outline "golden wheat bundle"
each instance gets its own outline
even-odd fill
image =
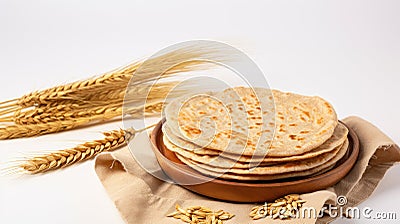
[[[98,114],[85,117],[73,118],[66,120],[56,121],[41,123],[22,125],[11,125],[1,128],[0,129],[0,139],[11,139],[25,137],[29,137],[63,131],[87,125],[95,124],[97,123],[106,121],[122,115],[123,108],[120,106],[115,107],[111,107],[107,109],[103,110]],[[131,115],[132,118],[141,118],[144,116],[152,116],[159,115],[162,109],[163,104],[164,103],[160,102],[155,104],[144,107],[132,108],[128,111],[126,113]]]
[[[104,122],[122,118],[122,113],[129,114],[131,118],[141,118],[145,116],[153,116],[160,115],[167,97],[173,98],[194,90],[192,85],[175,89],[179,82],[164,81],[163,79],[185,72],[201,69],[208,69],[210,65],[199,59],[218,50],[199,47],[182,48],[159,55],[143,61],[138,61],[126,66],[96,77],[29,93],[19,98],[0,102],[0,139],[8,139],[37,136]],[[68,149],[23,159],[17,167],[19,171],[30,174],[41,173],[64,167],[92,158],[101,152],[113,150],[123,145],[138,132],[133,129],[117,130],[104,133],[105,138],[84,143],[73,148]]]
[[[117,116],[121,116],[121,109],[124,103],[130,103],[131,99],[124,99],[124,94],[119,94],[114,97],[105,95],[98,97],[94,100],[86,101],[83,103],[73,101],[66,104],[62,104],[52,103],[31,108],[24,111],[19,111],[14,114],[14,116],[5,117],[0,121],[5,122],[13,122],[16,124],[20,125],[41,124],[51,122],[68,120],[104,114],[105,115],[113,113]],[[135,101],[140,103],[147,99],[149,101],[161,101],[169,94],[174,86],[177,85],[177,82],[164,82],[166,83],[161,83],[151,86],[151,91],[147,94],[147,88],[134,88],[128,91],[127,93],[135,96]],[[170,93],[174,96],[182,93],[181,91]],[[117,109],[118,113],[114,113]]]
[[[97,77],[30,93],[17,99],[0,102],[0,139],[28,137],[57,132],[121,117],[124,103],[132,103],[135,107],[144,102],[158,102],[171,95],[171,91],[178,82],[158,82],[154,84],[154,81],[199,68],[202,68],[202,61],[188,61],[188,59],[199,57],[210,52],[198,49],[187,50],[179,49],[149,59],[144,62],[140,61]],[[145,62],[146,66],[138,72],[139,67]],[[172,97],[177,96],[185,91],[176,92]],[[134,97],[125,98],[126,94]],[[137,112],[141,111],[133,109]]]
[[[105,74],[101,76],[81,81],[77,81],[69,84],[54,87],[39,91],[35,91],[16,99],[5,101],[0,103],[0,115],[9,113],[17,110],[17,108],[24,108],[37,105],[46,104],[55,100],[60,100],[73,99],[75,94],[94,90],[101,91],[118,89],[121,90],[125,90],[129,83],[134,84],[139,84],[170,76],[181,72],[190,71],[199,67],[205,62],[193,60],[182,63],[184,61],[188,59],[200,57],[211,52],[207,51],[203,51],[199,49],[190,51],[179,49],[150,59],[146,61],[146,70],[141,71],[139,76],[133,76],[142,63],[141,61],[133,63],[127,66]],[[164,68],[168,68],[167,72]]]

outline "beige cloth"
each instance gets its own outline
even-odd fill
[[[98,156],[96,160],[95,168],[100,180],[125,221],[131,223],[157,224],[162,223],[182,223],[181,221],[165,217],[165,215],[173,211],[175,204],[179,204],[183,207],[198,205],[206,206],[214,210],[222,209],[236,215],[229,223],[266,223],[265,219],[254,221],[250,219],[248,215],[253,204],[238,204],[218,201],[195,194],[179,186],[163,182],[146,173],[135,161],[127,148],[115,152]],[[376,127],[361,118],[355,117],[350,117],[343,120],[346,124],[354,130],[360,139],[360,153],[357,163],[346,177],[333,187],[328,189],[301,195],[301,197],[307,201],[304,206],[317,208],[318,213],[325,203],[335,203],[337,195],[345,195],[348,200],[347,206],[356,206],[370,196],[388,169],[400,160],[400,148]],[[282,221],[278,220],[268,220],[268,223],[279,223],[283,224],[290,223],[327,223],[335,219],[327,216],[317,219],[295,219]]]

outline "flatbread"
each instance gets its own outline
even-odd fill
[[[186,150],[200,155],[220,155],[221,151],[205,148],[203,148],[188,141],[186,141],[179,137],[179,136],[174,135],[172,131],[168,126],[166,121],[162,126],[162,130],[163,134],[166,138],[169,141],[165,141],[165,145],[166,144],[170,143],[175,146]]]
[[[235,160],[229,159],[221,156],[215,155],[199,155],[189,151],[182,149],[175,145],[174,145],[170,142],[169,141],[165,135],[163,137],[163,141],[164,145],[167,149],[176,153],[183,157],[187,158],[196,162],[208,164],[216,167],[225,168],[233,168],[231,167],[240,168],[245,168],[243,169],[249,168],[252,164],[249,163],[235,162]],[[263,162],[259,164],[257,163],[256,165],[264,166],[273,165],[277,163],[269,163]]]
[[[331,137],[321,145],[305,153],[297,155],[280,157],[276,157],[266,156],[261,162],[276,163],[294,161],[307,159],[308,158],[312,158],[332,151],[339,146],[343,144],[343,142],[347,139],[348,131],[347,127],[341,123],[338,123]],[[242,156],[239,160],[243,162],[252,162],[257,161],[257,158],[253,158],[248,156]],[[237,159],[237,156],[226,153],[221,155],[221,156],[233,159]]]
[[[229,173],[243,175],[269,175],[286,173],[291,172],[298,172],[311,169],[320,166],[335,157],[341,151],[346,151],[348,147],[339,147],[332,152],[329,152],[313,158],[291,162],[285,163],[281,163],[273,166],[263,167],[260,166],[250,169],[232,168],[228,169],[217,167],[212,166],[208,164],[199,163],[192,160],[184,157],[178,154],[176,154],[179,160],[188,165],[192,164],[194,169],[200,168],[222,174],[225,173]],[[344,145],[348,145],[348,141],[346,138]]]
[[[334,167],[337,162],[342,158],[343,158],[347,151],[350,142],[346,141],[341,148],[337,154],[330,160],[316,167],[298,172],[290,172],[278,174],[270,175],[244,175],[229,173],[230,172],[224,173],[220,173],[202,168],[193,163],[193,161],[187,160],[184,163],[191,167],[195,170],[201,173],[212,177],[230,180],[251,181],[264,181],[282,179],[297,177],[301,177],[317,175],[326,172]]]
[[[279,91],[259,88],[254,89],[242,87],[228,89],[222,92],[186,96],[176,99],[165,107],[166,124],[171,130],[172,134],[186,141],[202,147],[238,155],[253,156],[271,156],[280,157],[298,155],[308,152],[319,146],[331,136],[337,124],[337,116],[332,106],[326,101],[319,97],[304,96],[291,93],[284,93]]]
[[[193,161],[193,162],[203,164],[214,167],[226,169],[233,168],[248,169],[257,166],[262,167],[273,166],[279,164],[288,164],[286,163],[293,160],[287,160],[284,158],[282,158],[282,161],[277,161],[273,162],[269,161],[267,162],[263,161],[255,162],[254,161],[250,162],[241,162],[241,161],[224,157],[221,154],[220,156],[216,155],[199,155],[189,151],[180,148],[176,146],[169,142],[165,135],[163,138],[163,143],[166,148],[171,151],[176,153],[183,157]],[[331,148],[333,149],[328,152],[333,152],[339,149],[344,143],[345,139],[341,143]],[[302,155],[300,156],[292,156],[297,157],[295,161],[301,161],[300,157],[304,157],[302,160],[310,159],[315,157],[310,157]],[[276,157],[272,159],[277,159]]]
[[[230,152],[235,154],[260,155],[265,155],[266,151],[270,144],[273,137],[274,121],[274,107],[272,94],[269,90],[259,91],[257,94],[253,89],[247,88],[232,88],[221,92],[187,96],[172,102],[166,108],[165,113],[168,125],[175,134],[185,140],[200,146],[222,151]],[[259,147],[256,150],[255,146],[258,142]]]
[[[215,150],[211,150],[206,148],[200,148],[192,143],[184,141],[178,137],[171,135],[171,134],[167,126],[164,124],[162,129],[164,134],[163,138],[164,140],[163,142],[166,147],[172,151],[178,153],[187,158],[193,159],[194,161],[201,162],[207,164],[211,161],[216,161],[216,158],[223,157],[217,161],[221,161],[221,164],[218,166],[217,162],[213,162],[213,165],[220,167],[233,167],[230,165],[225,164],[227,163],[231,164],[236,161],[244,163],[263,163],[264,165],[274,163],[293,161],[305,159],[315,157],[333,150],[339,146],[342,145],[346,138],[347,138],[348,130],[342,123],[338,123],[336,127],[332,136],[328,140],[318,147],[309,152],[299,155],[290,156],[284,157],[276,157],[254,158],[247,156],[240,156],[234,155],[227,153],[222,153]],[[232,160],[230,163],[223,160],[224,158]]]
[[[265,181],[276,180],[292,178],[306,177],[311,176],[316,176],[324,173],[332,169],[336,164],[336,163],[333,164],[329,166],[324,164],[320,167],[318,167],[300,172],[292,172],[280,174],[270,175],[240,175],[228,173],[222,174],[207,170],[201,168],[195,169],[199,172],[208,176],[221,179],[231,180],[238,181],[236,180],[243,181]],[[321,167],[326,167],[327,168],[323,168]]]

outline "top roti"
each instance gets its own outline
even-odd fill
[[[236,87],[227,89],[222,92],[211,93],[196,95],[188,95],[177,99],[168,104],[165,110],[165,114],[168,126],[175,135],[202,148],[207,148],[240,155],[253,156],[275,156],[279,157],[303,154],[319,146],[331,136],[337,124],[336,114],[332,106],[320,97],[313,97],[259,88]]]

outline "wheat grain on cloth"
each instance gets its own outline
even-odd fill
[[[195,194],[179,186],[164,182],[157,179],[144,171],[134,159],[126,147],[116,152],[99,155],[96,160],[95,169],[99,178],[124,220],[128,223],[149,223],[153,224],[164,223],[182,223],[181,221],[166,217],[165,215],[175,210],[175,204],[179,204],[183,207],[198,205],[205,206],[215,210],[224,210],[236,215],[229,223],[265,223],[267,220],[263,219],[254,221],[248,216],[254,204],[238,204],[218,201]],[[302,199],[306,200],[305,207],[314,207],[319,212],[325,203],[334,203],[339,195],[347,196],[348,202],[344,207],[353,207],[365,200],[371,195],[388,169],[400,160],[400,148],[388,137],[374,125],[358,117],[349,117],[342,120],[357,133],[360,141],[360,153],[356,164],[347,176],[336,185],[328,189],[301,195]],[[336,218],[325,215],[321,218],[280,220],[273,220],[269,219],[267,223],[328,223]]]

